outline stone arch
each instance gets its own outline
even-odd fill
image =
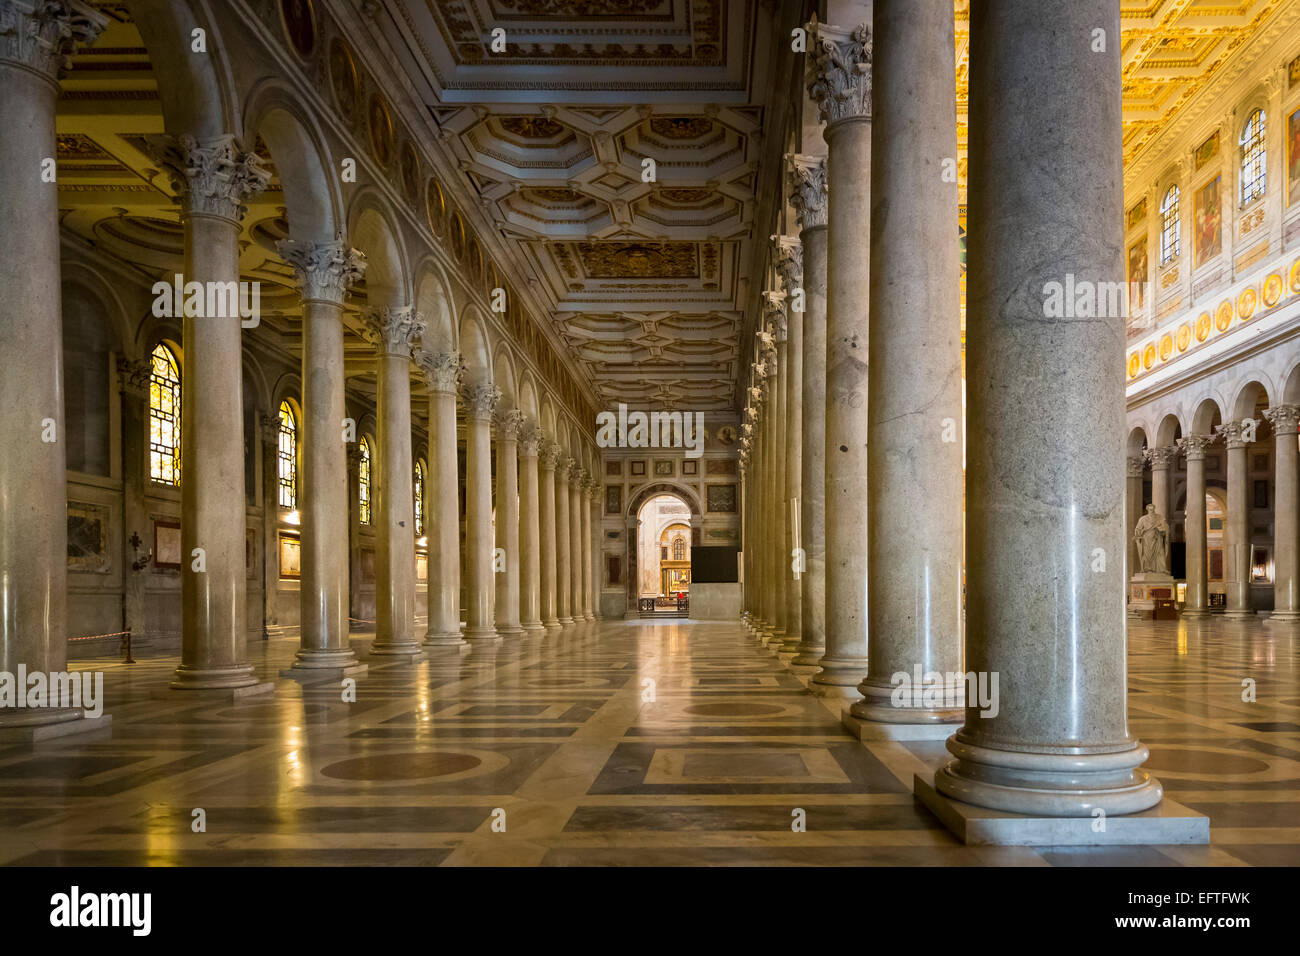
[[[519,399],[518,406],[530,422],[540,423],[540,405],[537,390],[531,372],[525,368],[519,375]]]
[[[543,392],[540,397],[540,422],[544,436],[549,440],[558,441],[554,409],[549,394]]]
[[[687,504],[691,511],[692,523],[701,520],[703,515],[699,500],[694,491],[687,485],[674,481],[662,480],[638,489],[629,499],[624,516],[630,520],[635,520],[641,507],[649,498],[662,494],[673,495],[680,498]]]
[[[1278,391],[1279,401],[1285,403],[1300,403],[1300,361],[1298,361],[1282,379],[1283,384]]]
[[[499,407],[503,410],[511,410],[519,407],[519,396],[514,366],[507,347],[502,343],[497,346],[493,361],[493,381],[500,389],[502,394]]]
[[[1191,433],[1198,435],[1212,435],[1215,426],[1222,423],[1223,419],[1220,404],[1213,398],[1206,397],[1198,403],[1193,412]]]
[[[1182,424],[1177,415],[1173,413],[1167,413],[1161,418],[1156,430],[1156,447],[1167,447],[1174,444],[1175,440],[1185,434]]]
[[[430,257],[425,257],[419,264],[416,271],[416,290],[414,304],[425,327],[421,342],[423,349],[432,353],[456,351],[459,347],[459,337],[457,325],[454,319],[454,303],[446,277]]]
[[[493,370],[490,347],[490,342],[481,313],[475,305],[469,305],[462,314],[459,325],[459,337],[461,357],[465,369],[463,377],[464,383],[470,386],[493,382]]]
[[[1142,451],[1150,445],[1145,427],[1140,425],[1132,428],[1128,436],[1126,446],[1126,455],[1131,458],[1141,457]]]
[[[157,85],[167,132],[174,134],[189,134],[203,140],[240,129],[233,73],[224,51],[228,49],[204,0],[135,0],[130,5],[130,12],[147,50],[156,75],[160,80]],[[200,56],[191,52],[193,31],[201,28],[206,34],[206,53]]]
[[[1256,409],[1261,404],[1267,405],[1269,401],[1270,391],[1261,380],[1262,376],[1256,376],[1237,388],[1235,397],[1231,404],[1231,419],[1239,422],[1244,419],[1253,417]]]
[[[399,239],[400,234],[386,202],[370,187],[360,190],[349,208],[347,233],[350,243],[366,255],[367,261],[364,283],[367,303],[371,306],[403,306],[411,303],[405,252]]]
[[[329,153],[324,144],[324,138],[310,115],[302,110],[300,99],[278,82],[266,80],[255,86],[248,98],[245,108],[246,125],[244,143],[253,143],[259,134],[271,153],[283,191],[291,237],[297,240],[323,242],[335,239],[341,232],[343,203],[338,176],[329,171]]]

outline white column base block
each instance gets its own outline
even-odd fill
[[[1210,840],[1209,818],[1167,798],[1149,810],[1123,815],[1111,815],[1101,818],[1048,816],[1017,814],[980,807],[954,800],[935,790],[932,776],[915,775],[914,780],[914,797],[936,816],[965,845],[1068,846],[1209,844]]]
[[[112,718],[109,714],[89,718],[81,708],[5,708],[0,714],[0,746],[31,744],[62,737],[111,729]]]
[[[169,687],[160,689],[152,694],[153,698],[174,701],[180,696],[189,696],[205,699],[238,701],[246,698],[272,694],[276,685],[272,682],[261,682],[235,687],[206,687],[172,682]],[[178,695],[178,690],[184,693]]]
[[[962,719],[952,723],[943,722],[921,723],[894,723],[864,719],[854,716],[847,707],[843,710],[841,719],[842,725],[847,731],[862,741],[892,740],[899,741],[928,740],[945,740],[962,726]]]
[[[309,684],[341,681],[343,678],[361,676],[368,672],[368,663],[355,662],[350,664],[334,666],[315,666],[295,664],[291,667],[280,671],[279,676],[283,678],[297,681],[304,684]]]

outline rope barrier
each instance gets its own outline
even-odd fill
[[[135,663],[132,653],[131,642],[132,633],[129,628],[122,631],[71,638],[66,639],[70,643],[116,637],[121,637],[120,650],[125,652],[125,663]]]

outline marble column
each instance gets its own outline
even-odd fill
[[[1264,412],[1273,429],[1275,442],[1274,608],[1267,621],[1277,624],[1291,624],[1300,621],[1300,571],[1297,560],[1300,531],[1300,497],[1297,479],[1297,435],[1300,424],[1300,404],[1275,404]]]
[[[822,24],[810,24],[808,92],[826,125],[828,210],[827,247],[825,485],[826,562],[825,583],[826,651],[809,688],[820,695],[858,698],[857,686],[867,671],[867,561],[868,317],[870,256],[871,138],[871,34],[866,23],[849,30]]]
[[[775,615],[773,636],[768,644],[769,650],[780,651],[789,639],[788,598],[792,574],[788,543],[790,519],[786,480],[787,464],[791,451],[787,438],[787,404],[790,373],[788,358],[788,324],[783,297],[778,291],[766,293],[768,300],[767,307],[773,333],[776,375],[773,384],[772,448],[775,452],[772,465],[773,500],[768,519],[772,528],[771,570],[773,576]]]
[[[293,667],[294,671],[311,673],[359,666],[349,643],[348,603],[349,599],[347,438],[342,427],[346,414],[342,310],[346,291],[364,273],[365,257],[342,241],[300,242],[285,239],[277,245],[282,258],[295,270],[302,301],[302,411],[298,508],[301,518],[300,643]]]
[[[244,424],[242,394],[242,329],[237,307],[224,317],[185,316],[183,320],[184,375],[181,422],[182,570],[182,654],[173,689],[233,689],[258,683],[247,658]],[[156,162],[168,171],[181,202],[185,252],[183,271],[186,282],[231,284],[239,282],[239,241],[243,201],[265,187],[270,175],[255,154],[245,150],[234,136],[224,135],[201,141],[189,136],[149,138]]]
[[[589,477],[583,487],[581,499],[582,505],[582,550],[583,556],[582,575],[583,608],[585,618],[589,621],[595,621],[597,617],[593,603],[593,532],[592,509],[597,498],[596,491],[598,487],[594,477]]]
[[[93,42],[108,20],[83,3],[7,3],[5,33],[0,35],[0,129],[0,252],[0,279],[5,313],[0,325],[0,538],[0,672],[16,673],[20,664],[31,672],[51,673],[66,669],[67,511],[58,185],[42,180],[43,164],[55,158],[55,103],[59,93],[58,75],[77,45]],[[41,711],[5,708],[0,714],[0,728],[79,718],[83,712],[52,708]]]
[[[1144,512],[1143,501],[1143,478],[1145,463],[1143,457],[1127,457],[1126,462],[1126,475],[1125,522],[1127,543],[1126,556],[1127,573],[1130,577],[1140,569],[1134,537],[1134,532],[1137,524]]]
[[[540,513],[538,464],[540,429],[536,423],[526,421],[520,428],[518,441],[519,483],[519,518],[520,612],[522,629],[530,636],[542,636],[545,630],[542,619],[540,568],[541,562]]]
[[[538,444],[538,453],[540,473],[538,500],[540,562],[539,575],[542,626],[548,631],[560,630],[562,625],[558,619],[557,574],[557,527],[556,512],[557,494],[556,471],[560,458],[560,449],[552,439],[541,437]]]
[[[491,472],[491,426],[501,390],[489,382],[463,388],[466,417],[466,497],[465,501],[467,612],[465,638],[473,645],[494,646],[502,642],[495,627],[494,606],[495,591]]]
[[[570,550],[570,578],[569,585],[572,613],[575,623],[583,623],[587,620],[583,603],[583,541],[582,522],[583,500],[582,487],[586,480],[586,471],[577,467],[572,474],[569,488]]]
[[[460,559],[457,433],[457,395],[463,370],[461,354],[456,351],[433,353],[417,349],[415,359],[428,388],[430,422],[427,453],[429,469],[426,479],[426,535],[428,542],[428,624],[423,642],[425,647],[462,647],[467,643],[461,635],[460,614],[461,563]]]
[[[505,569],[495,574],[495,625],[497,633],[504,638],[518,638],[524,634],[520,620],[520,582],[521,578],[519,489],[518,480],[518,448],[520,431],[525,421],[523,411],[512,410],[497,414],[496,471],[496,546],[505,552]]]
[[[774,477],[778,451],[774,432],[777,410],[776,395],[778,372],[774,335],[765,328],[760,335],[760,354],[762,358],[756,371],[760,374],[764,395],[763,414],[760,420],[761,478],[761,495],[759,509],[761,525],[760,570],[762,611],[762,637],[765,644],[778,642],[777,588],[775,580],[776,544],[772,517],[776,502],[776,491]]]
[[[410,367],[413,342],[424,333],[424,326],[409,306],[369,307],[363,314],[363,333],[376,350],[377,374],[377,451],[372,462],[372,485],[375,489],[373,514],[376,548],[376,635],[370,651],[371,656],[418,657],[423,651],[413,632],[415,600],[415,545],[413,499],[413,457],[411,436]]]
[[[117,376],[120,394],[122,448],[123,524],[122,560],[124,583],[124,627],[131,631],[133,649],[148,645],[145,586],[152,543],[149,515],[145,500],[148,465],[147,436],[149,432],[149,391],[152,365],[150,361],[119,358],[117,362]],[[132,565],[142,562],[138,570]]]
[[[572,581],[570,539],[571,535],[569,479],[571,472],[576,471],[576,465],[573,459],[565,457],[558,462],[555,471],[556,610],[559,624],[563,626],[573,625],[574,621],[571,607]]]
[[[800,626],[801,641],[791,665],[816,667],[825,653],[825,570],[826,560],[825,543],[826,303],[827,231],[826,226],[827,198],[825,160],[796,155],[788,157],[791,200],[800,222],[805,311],[790,318],[802,327],[800,498],[801,545],[805,555],[805,568],[801,581]]]
[[[1172,525],[1172,515],[1170,495],[1170,469],[1178,454],[1177,446],[1148,448],[1147,453],[1152,475],[1152,503],[1156,512]],[[1165,566],[1171,568],[1170,559],[1170,545],[1167,540],[1165,552]]]
[[[278,588],[279,572],[278,536],[280,519],[278,451],[280,426],[278,414],[263,414],[257,416],[260,449],[262,498],[262,533],[260,537],[262,548],[262,607],[263,640],[278,632]]]
[[[871,193],[870,346],[874,361],[869,379],[868,422],[868,673],[858,688],[864,699],[851,706],[851,714],[869,723],[862,732],[914,736],[922,724],[941,739],[962,720],[965,694],[944,676],[963,672],[961,617],[962,545],[962,432],[960,318],[958,244],[950,240],[958,204],[956,176],[944,177],[942,162],[957,155],[953,5],[951,0],[886,0],[873,8],[874,43]],[[895,695],[899,675],[906,675],[911,694]]]
[[[1118,0],[1083,0],[1053,5],[1050,18],[1037,0],[1005,0],[971,7],[968,335],[967,566],[967,670],[987,677],[987,693],[967,700],[966,723],[946,744],[955,759],[934,777],[937,792],[958,802],[1036,817],[1085,817],[1077,839],[1097,840],[1089,819],[1099,809],[1109,816],[1145,810],[1160,802],[1163,788],[1140,767],[1149,754],[1127,726],[1123,459],[1126,435],[1124,388],[1125,327],[1122,314],[1093,318],[1056,317],[1045,301],[1050,282],[1121,282],[1124,274],[1120,21]],[[1111,40],[1102,53],[1089,40],[1099,28]]]
[[[1224,543],[1226,599],[1224,618],[1239,620],[1253,619],[1255,615],[1251,609],[1250,580],[1251,565],[1250,544],[1250,519],[1251,501],[1249,495],[1247,448],[1243,440],[1244,428],[1239,420],[1218,426],[1215,433],[1224,439],[1226,449],[1227,499]],[[1191,477],[1189,473],[1188,484],[1188,507],[1189,525],[1192,506]],[[1203,515],[1205,509],[1203,480],[1200,507]]]
[[[785,632],[781,651],[798,654],[802,643],[802,601],[804,573],[794,574],[795,547],[804,548],[804,537],[799,519],[801,495],[803,432],[802,428],[804,311],[806,307],[806,295],[802,294],[803,273],[802,252],[799,239],[777,235],[775,254],[777,272],[781,276],[786,320],[785,367],[783,423],[785,452],[783,480],[784,496],[781,510],[784,532],[781,564],[785,589]]]
[[[1205,499],[1205,452],[1214,439],[1209,436],[1191,435],[1177,440],[1176,449],[1185,456],[1187,473],[1187,496],[1184,525],[1186,593],[1182,616],[1189,619],[1208,616],[1208,564],[1207,523]]]

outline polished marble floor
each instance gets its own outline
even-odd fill
[[[370,663],[347,703],[338,682],[305,687],[277,675],[292,659],[296,641],[279,639],[250,646],[252,660],[275,694],[236,702],[165,692],[176,657],[76,663],[104,671],[112,730],[0,751],[0,863],[24,865],[208,864],[623,865],[1300,865],[1300,680],[1296,632],[1217,619],[1203,625],[1148,623],[1130,625],[1130,719],[1170,797],[1211,817],[1210,846],[1102,848],[963,847],[910,795],[912,776],[945,760],[942,742],[861,744],[839,726],[840,703],[811,697],[804,688],[809,672],[797,673],[736,624],[651,620],[589,624],[487,656],[454,653],[412,665]],[[1255,701],[1243,702],[1243,681],[1253,681]],[[357,633],[353,646],[364,653],[369,638]],[[206,831],[193,832],[201,809]]]

